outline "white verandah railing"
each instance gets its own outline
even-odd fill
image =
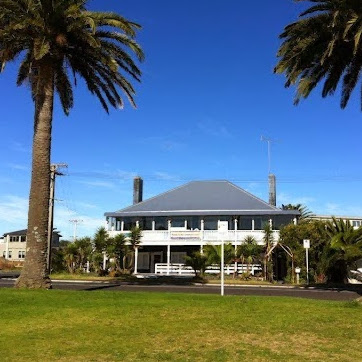
[[[142,233],[141,243],[144,245],[156,245],[159,243],[163,245],[169,243],[171,244],[181,242],[186,243],[184,245],[197,243],[204,244],[208,243],[213,244],[220,242],[217,230],[185,230],[177,233],[183,235],[174,235],[174,231],[170,230],[156,230],[152,231],[148,230],[144,230]],[[225,236],[225,242],[240,243],[248,236],[253,236],[259,244],[263,243],[264,232],[261,230],[228,230]],[[113,237],[121,233],[127,236],[130,231],[108,231],[109,235]],[[279,231],[273,231],[274,239],[279,240]]]
[[[176,263],[169,264],[165,263],[155,263],[155,274],[168,275],[187,275],[194,274],[194,270],[189,266],[184,265],[186,264]],[[250,264],[249,266],[246,264],[241,264],[237,263],[237,273],[243,273],[249,271],[253,276],[255,272],[262,271],[262,267],[261,264]],[[210,274],[220,274],[220,267],[217,265],[210,265],[205,271],[205,273]],[[235,273],[235,264],[227,264],[224,268],[225,274],[230,275]]]

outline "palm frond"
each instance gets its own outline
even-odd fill
[[[297,92],[295,104],[299,103],[301,99],[308,98],[311,93],[318,85],[324,81],[324,85],[322,89],[322,97],[333,95],[339,84],[342,85],[341,107],[346,108],[351,95],[360,80],[359,76],[362,65],[360,61],[362,52],[362,2],[353,0],[315,0],[313,5],[301,13],[299,20],[288,25],[280,35],[282,41],[277,54],[279,60],[274,70],[276,74],[285,74],[286,78],[285,87],[296,86]]]
[[[134,39],[141,26],[113,12],[92,12],[87,9],[88,0],[0,0],[0,70],[4,69],[6,63],[13,60],[25,51],[25,56],[19,67],[17,83],[19,86],[29,79],[33,98],[36,101],[38,80],[37,73],[44,62],[51,65],[54,76],[54,84],[55,90],[58,94],[65,114],[68,114],[74,103],[72,88],[67,72],[73,73],[76,85],[77,76],[83,78],[90,92],[98,98],[103,108],[109,113],[109,105],[114,108],[122,108],[124,104],[121,94],[128,98],[131,105],[135,106],[134,98],[135,92],[130,80],[140,81],[141,72],[136,62],[144,61],[144,54],[140,46]]]

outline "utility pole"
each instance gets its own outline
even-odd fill
[[[80,223],[84,221],[83,220],[77,219],[73,219],[68,221],[74,224],[73,235],[73,242],[76,241],[77,226],[79,222]]]
[[[56,176],[61,176],[65,175],[57,170],[60,168],[66,168],[69,166],[64,163],[57,164],[51,164],[50,169],[50,187],[49,208],[48,227],[47,244],[48,248],[47,257],[47,268],[49,275],[51,271],[51,262],[52,242],[53,231],[54,217],[54,204],[55,186],[55,182]]]

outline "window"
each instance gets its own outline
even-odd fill
[[[360,220],[352,220],[352,223],[353,227],[357,227],[357,228],[361,226],[362,225],[362,221]]]
[[[252,217],[250,217],[246,216],[246,217],[241,216],[239,217],[238,218],[238,230],[252,230]]]
[[[185,262],[185,258],[187,254],[186,252],[171,252],[171,263],[180,264],[186,263]]]
[[[11,259],[12,257],[12,251],[8,251],[8,259]]]
[[[108,231],[111,231],[113,227],[114,228],[116,225],[115,226],[116,220],[114,217],[113,217],[107,217],[107,227]]]
[[[150,256],[148,252],[139,252],[138,255],[138,261],[137,266],[139,270],[145,270],[149,269],[150,264],[149,261],[149,256]]]
[[[194,230],[196,229],[201,230],[201,218],[197,216],[193,216],[191,217],[187,217],[187,229],[192,230],[190,229]]]
[[[151,217],[141,217],[139,221],[139,225],[142,230],[152,230],[152,226],[153,218]]]
[[[124,229],[125,231],[129,231],[133,228],[136,227],[136,223],[137,219],[135,218],[124,218]]]
[[[3,258],[6,258],[6,251],[3,251]]]
[[[22,235],[20,238],[20,242],[26,242],[26,235]]]
[[[19,237],[17,236],[10,236],[10,242],[18,242],[19,241]]]
[[[218,230],[218,223],[219,217],[217,216],[213,217],[211,216],[209,217],[205,217],[204,220],[204,230]]]
[[[265,226],[269,223],[269,218],[267,217],[255,217],[254,220],[254,230],[263,230]]]
[[[184,228],[185,226],[185,219],[183,218],[172,218],[171,223],[171,227]]]
[[[20,259],[24,259],[25,257],[25,251],[18,251],[18,258]]]
[[[156,217],[155,220],[155,230],[168,230],[168,221],[166,217]]]
[[[272,217],[272,222],[273,230],[280,230],[281,227],[289,224],[293,222],[293,218],[289,215],[278,215]]]

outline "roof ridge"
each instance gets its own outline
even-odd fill
[[[140,202],[136,204],[131,205],[117,211],[115,212],[121,212],[125,211],[130,208],[136,205],[140,205],[159,197],[160,197],[178,189],[179,189],[197,181],[189,181],[188,183],[181,185],[169,190],[157,195]]]
[[[254,195],[242,188],[236,185],[229,181],[227,181],[229,184],[238,189],[242,191],[247,194],[253,198],[257,200],[274,209],[275,210],[279,210],[279,208],[268,203],[262,199]]]

